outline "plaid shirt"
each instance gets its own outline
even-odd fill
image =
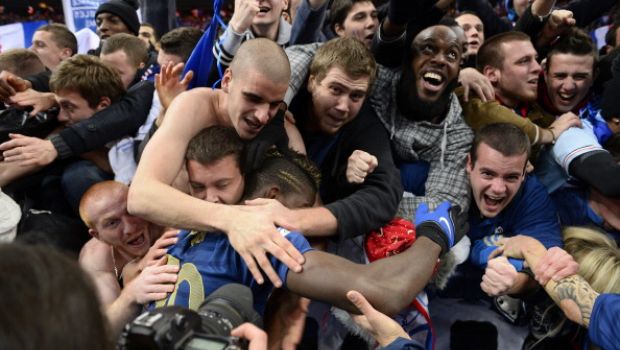
[[[369,102],[383,124],[389,132],[395,155],[400,161],[409,162],[420,160],[428,162],[430,166],[424,196],[404,196],[399,207],[399,216],[415,220],[415,211],[420,203],[426,202],[432,210],[442,202],[448,200],[454,205],[459,205],[464,213],[468,210],[470,198],[469,184],[465,171],[466,158],[473,140],[473,133],[463,119],[462,110],[456,95],[452,94],[448,112],[442,123],[436,124],[425,121],[413,121],[403,116],[397,109],[396,90],[401,74],[379,65],[377,76],[369,96]],[[304,86],[315,51],[322,43],[292,46],[286,49],[291,66],[291,77],[285,99],[288,104],[298,91]]]
[[[425,121],[412,121],[401,114],[397,109],[396,92],[401,73],[380,67],[369,101],[380,119],[389,132],[395,155],[400,161],[407,162],[420,160],[428,162],[430,166],[428,177],[425,186],[425,196],[404,196],[399,207],[399,215],[406,218],[414,218],[415,212],[419,204],[425,202],[432,210],[443,201],[448,200],[454,205],[459,205],[464,212],[468,211],[470,197],[469,184],[465,171],[466,158],[471,146],[473,138],[473,133],[463,119],[462,110],[456,95],[452,94],[448,111],[446,116],[441,123],[437,124]]]

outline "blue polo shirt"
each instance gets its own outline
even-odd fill
[[[545,187],[533,176],[528,175],[521,187],[511,202],[495,218],[486,218],[482,216],[476,205],[471,205],[469,217],[470,230],[468,235],[472,242],[470,254],[470,260],[474,265],[484,269],[487,263],[489,255],[497,248],[497,241],[502,237],[509,237],[521,234],[535,238],[547,248],[555,246],[562,246],[561,231],[556,209]],[[518,271],[523,270],[523,260],[509,259]]]
[[[261,285],[257,283],[241,256],[235,251],[225,234],[214,232],[181,231],[177,243],[168,250],[168,265],[180,265],[178,277],[174,292],[168,295],[168,297],[155,303],[155,307],[174,305],[181,306],[196,310],[207,296],[220,287],[226,284],[235,283],[246,285],[252,290],[254,299],[254,309],[263,316],[267,300],[274,287],[268,279]],[[312,249],[304,236],[297,232],[292,232],[279,228],[280,233],[288,240],[303,254]],[[288,267],[274,257],[269,256],[271,263],[281,280],[286,283]]]

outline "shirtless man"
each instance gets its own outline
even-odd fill
[[[85,224],[89,227],[89,233],[93,238],[85,244],[80,253],[79,263],[92,277],[95,282],[102,304],[107,305],[113,302],[121,292],[122,275],[123,269],[129,262],[146,254],[152,244],[158,237],[160,232],[146,221],[127,213],[126,208],[128,187],[120,182],[110,181],[105,181],[92,186],[84,195],[80,203],[80,215]]]
[[[291,243],[282,237],[276,229],[276,225],[292,228],[291,223],[275,219],[275,215],[262,208],[239,206],[228,206],[199,200],[173,188],[171,184],[183,166],[185,151],[189,142],[200,130],[213,125],[233,126],[242,139],[248,140],[254,138],[275,115],[281,105],[290,77],[290,66],[284,51],[273,42],[266,39],[253,39],[243,44],[222,79],[221,89],[197,88],[183,93],[176,98],[168,109],[163,123],[146,147],[129,192],[128,209],[130,213],[162,225],[203,231],[217,229],[226,233],[233,247],[243,258],[257,281],[262,284],[263,280],[258,264],[276,286],[280,286],[281,282],[265,254],[270,253],[295,271],[300,271],[304,258]]]

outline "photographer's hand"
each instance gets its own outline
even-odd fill
[[[354,321],[361,327],[369,332],[377,341],[382,348],[399,338],[411,339],[409,336],[398,323],[388,316],[376,310],[361,293],[354,291],[350,291],[347,293],[347,297],[362,313],[362,315],[351,315]]]
[[[264,331],[253,324],[248,322],[246,322],[231,331],[231,336],[235,336],[241,338],[247,339],[249,342],[249,350],[263,350],[267,349],[267,335]]]
[[[53,162],[58,157],[58,153],[51,141],[33,137],[26,136],[19,134],[9,134],[10,140],[0,144],[0,150],[4,158],[4,162],[14,162],[18,165],[24,167],[43,167]]]

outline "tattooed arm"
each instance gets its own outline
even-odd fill
[[[573,275],[556,282],[552,280],[545,286],[545,290],[560,307],[567,317],[571,320],[585,327],[589,327],[591,316],[595,301],[599,295],[580,275]]]
[[[599,294],[581,276],[577,275],[578,265],[566,251],[556,247],[546,250],[542,244],[533,238],[525,236],[517,236],[500,241],[502,246],[495,254],[503,253],[503,255],[526,260],[527,264],[532,268],[538,282],[543,285],[547,293],[560,307],[567,317],[578,324],[588,327],[595,301]]]

